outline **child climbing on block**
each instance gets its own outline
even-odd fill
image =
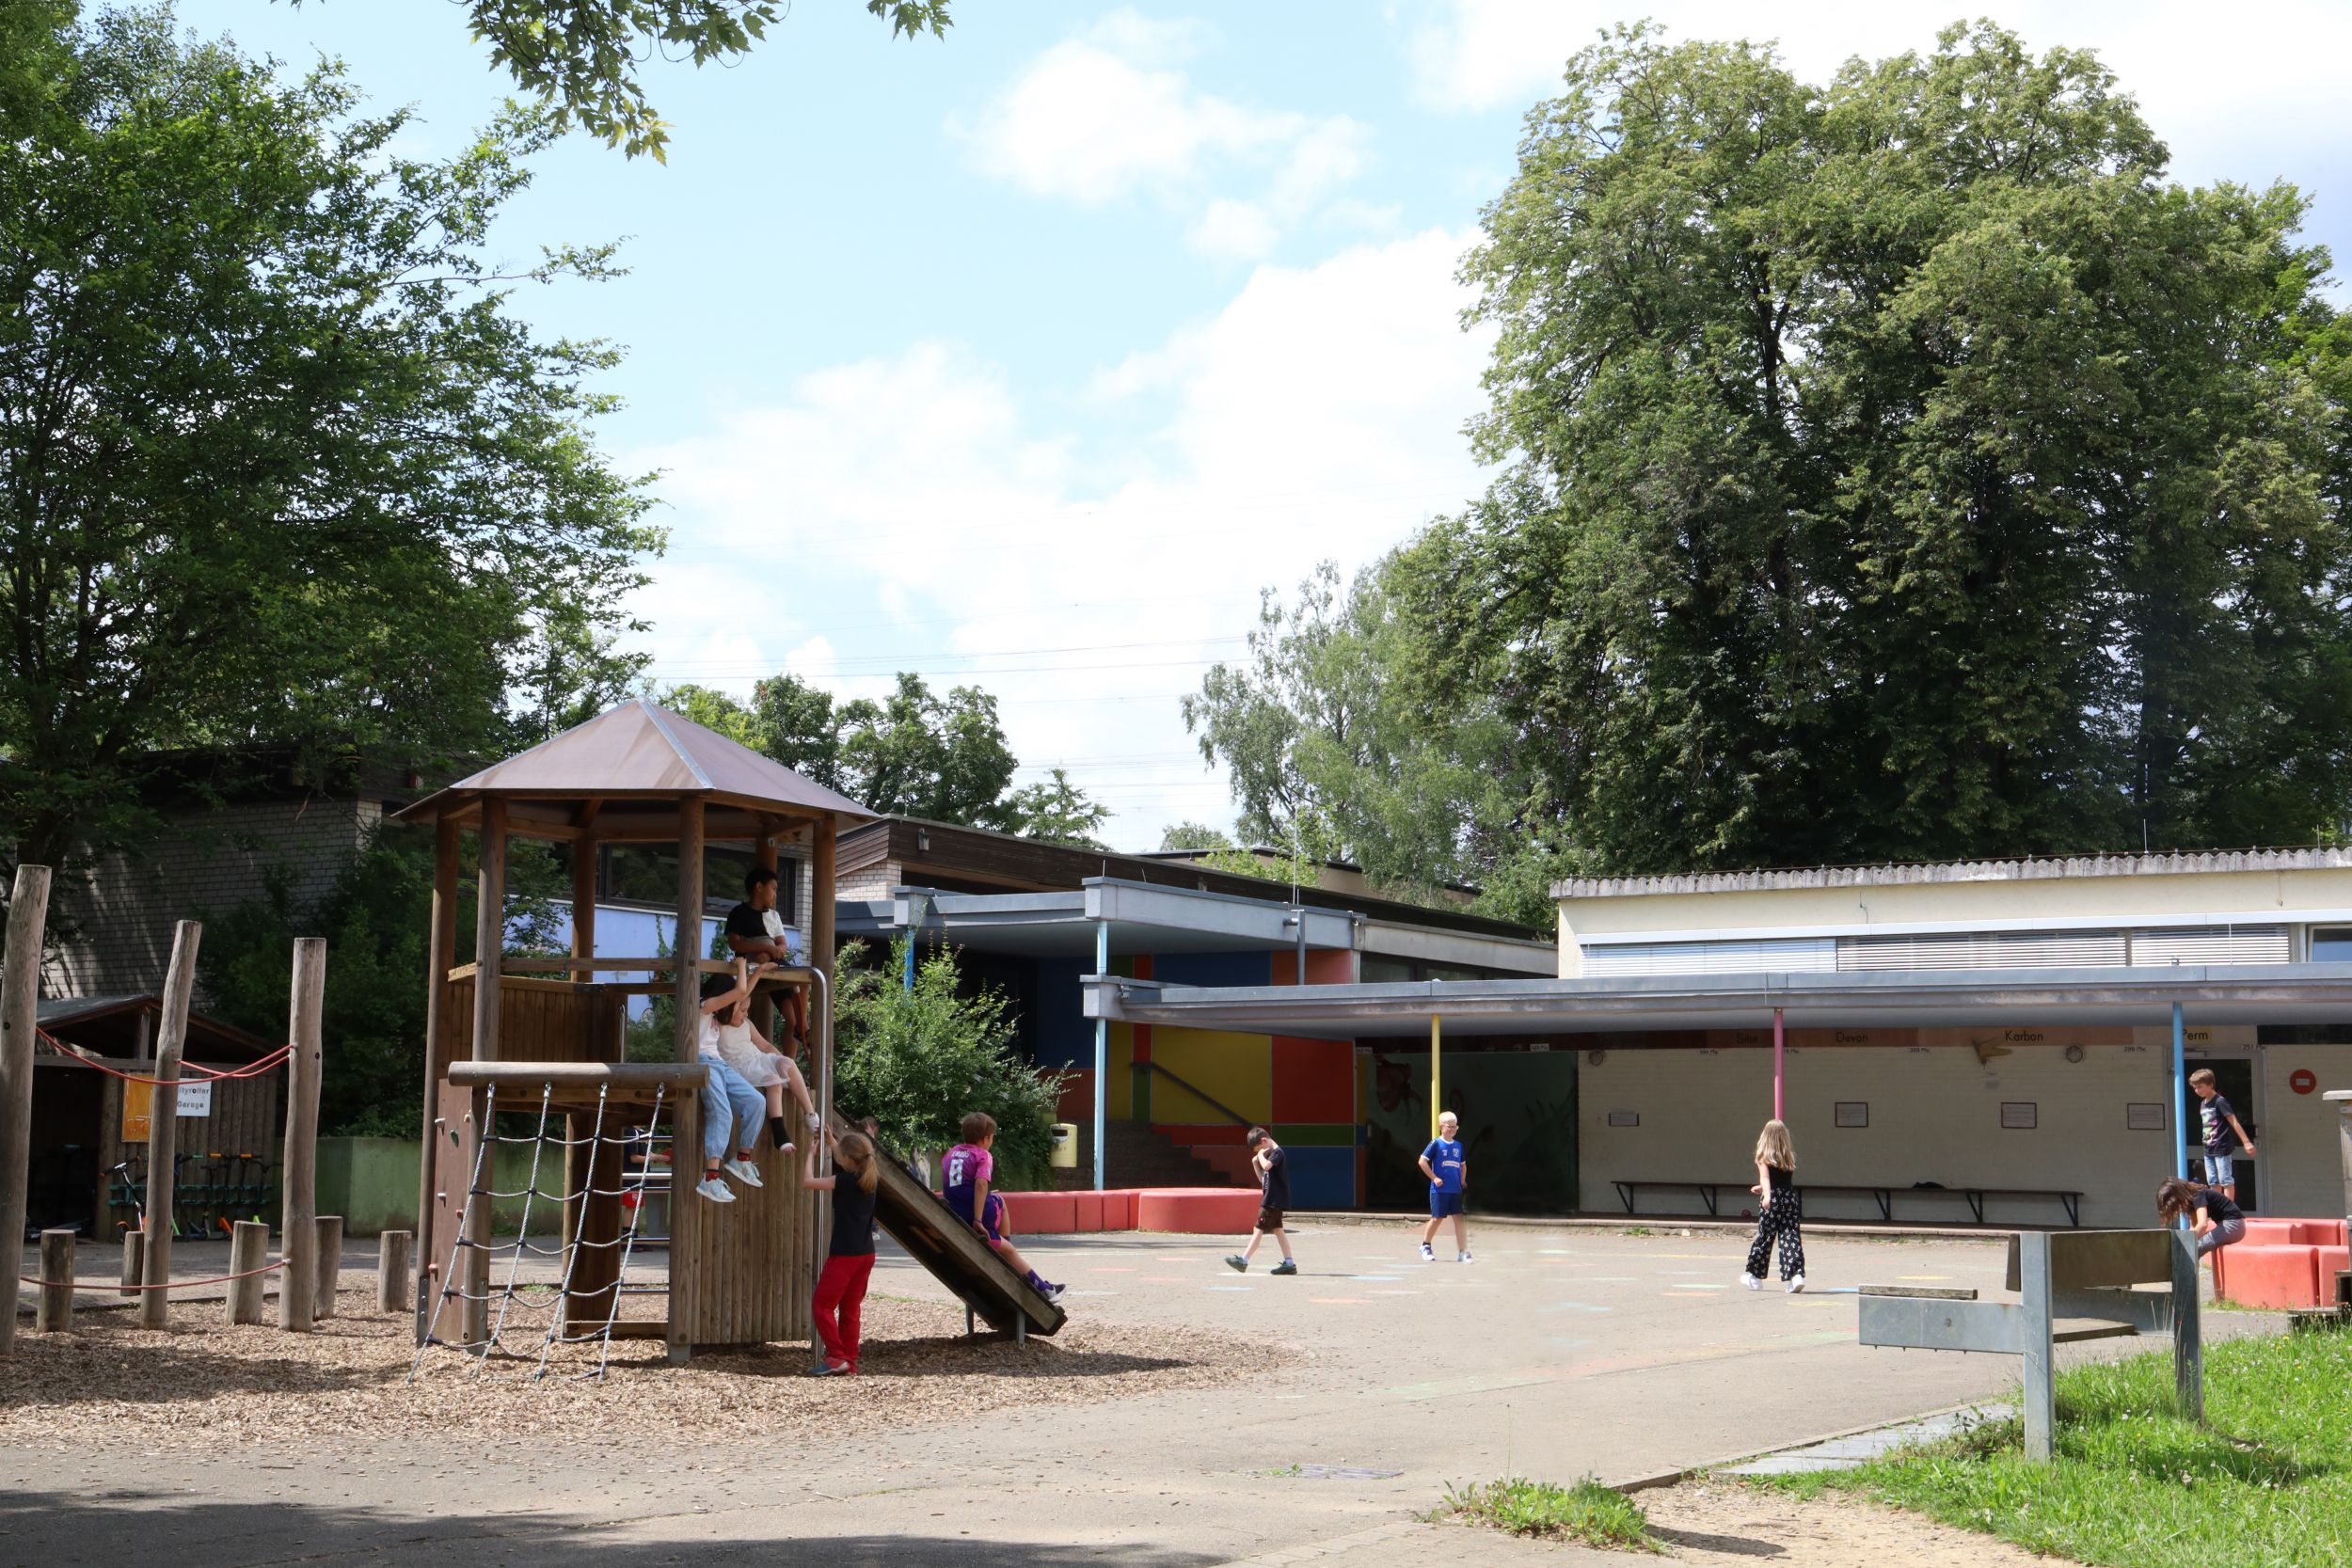
[[[1763,1200],[1757,1229],[1743,1269],[1740,1282],[1749,1290],[1761,1290],[1775,1237],[1778,1241],[1781,1276],[1789,1294],[1802,1292],[1805,1285],[1800,1197],[1793,1178],[1795,1159],[1788,1128],[1780,1119],[1768,1120],[1757,1139],[1753,1156],[1759,1180],[1751,1190]]]
[[[992,1148],[997,1124],[984,1112],[972,1112],[963,1117],[961,1124],[961,1142],[949,1149],[943,1162],[944,1196],[951,1211],[971,1227],[1010,1267],[1024,1275],[1029,1285],[1049,1302],[1060,1297],[1066,1287],[1046,1281],[1002,1235],[1004,1213],[1001,1197],[990,1191],[993,1168]]]
[[[699,1059],[707,1073],[700,1096],[706,1172],[694,1191],[715,1204],[735,1202],[736,1194],[722,1178],[723,1171],[747,1188],[763,1187],[754,1156],[764,1107],[762,1098],[719,1053],[716,1015],[731,1006],[739,993],[736,979],[724,974],[712,974],[703,980],[699,1025]],[[735,1158],[726,1158],[731,1146]]]
[[[749,967],[739,958],[731,987],[726,974],[707,975],[703,988],[706,1000],[723,991],[729,1003],[715,1018],[715,1048],[719,1055],[750,1085],[762,1093],[767,1105],[770,1132],[778,1152],[789,1153],[795,1146],[784,1115],[784,1101],[787,1092],[796,1102],[810,1132],[820,1126],[806,1082],[797,1064],[782,1053],[748,1020],[752,989],[761,974],[772,966]]]
[[[2160,1183],[2155,1203],[2160,1218],[2169,1226],[2190,1216],[2199,1259],[2244,1239],[2247,1225],[2242,1212],[2226,1188],[2171,1178]]]
[[[2201,1099],[2200,1114],[2202,1124],[2206,1184],[2220,1191],[2234,1205],[2235,1192],[2233,1163],[2239,1151],[2250,1158],[2256,1154],[2256,1147],[2238,1119],[2230,1101],[2218,1092],[2216,1077],[2210,1069],[2200,1069],[2188,1076],[2191,1088]]]
[[[802,1184],[804,1189],[833,1193],[831,1238],[828,1256],[814,1291],[813,1317],[823,1353],[807,1376],[854,1375],[857,1370],[864,1301],[875,1259],[874,1223],[879,1175],[877,1147],[862,1133],[851,1132],[836,1137],[827,1132],[837,1174],[819,1176],[816,1171],[817,1151],[813,1144],[805,1158]]]

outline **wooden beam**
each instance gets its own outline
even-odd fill
[[[694,1092],[702,1087],[707,1069],[698,1060],[690,1063],[603,1062],[465,1062],[451,1064],[447,1081],[457,1087],[531,1085],[584,1086],[593,1091],[598,1085],[648,1089],[662,1085]]]
[[[475,1060],[497,1060],[500,1010],[498,966],[503,948],[503,912],[508,824],[506,801],[494,796],[485,800],[478,854],[475,990],[472,1053]]]
[[[8,917],[5,958],[0,960],[0,1240],[5,1240],[9,1260],[17,1259],[24,1229],[31,1136],[31,1120],[39,978],[51,882],[51,867],[22,863],[16,868]],[[17,1331],[16,1289],[8,1287],[9,1309],[0,1315],[0,1356],[12,1353]]]
[[[679,830],[677,844],[678,875],[676,918],[673,947],[679,960],[695,959],[693,965],[681,961],[676,964],[674,1057],[683,1064],[697,1060],[699,1034],[699,961],[703,957],[704,879],[703,803],[699,798],[688,797],[678,801]]]
[[[425,1136],[414,1223],[429,1252],[436,1192],[436,1162],[442,1157],[443,1140],[432,1135],[437,1112],[439,1074],[453,1053],[456,1022],[448,986],[455,951],[462,830],[453,817],[444,816],[436,822],[435,861],[430,919],[425,1035],[426,1053],[421,1127]],[[427,1326],[420,1293],[415,1336],[421,1344]]]
[[[160,1081],[151,1087],[144,1226],[148,1236],[143,1254],[142,1279],[147,1288],[138,1306],[141,1327],[160,1330],[168,1326],[168,1291],[174,1227],[178,1086],[185,1045],[187,1022],[201,927],[196,921],[177,921],[162,1006],[162,1018],[154,1077]]]
[[[574,842],[573,848],[570,956],[575,959],[594,959],[596,920],[596,846],[585,838]]]
[[[279,1328],[306,1333],[312,1328],[318,1274],[315,1179],[326,940],[305,937],[294,941],[290,1011],[291,1050],[288,1059],[288,1109],[281,1170],[283,1210],[280,1231],[284,1252],[279,1287]]]
[[[675,969],[679,961],[675,957],[605,958],[601,958],[502,957],[500,971],[508,975],[529,974],[665,972]],[[702,974],[730,974],[736,966],[732,959],[695,958],[691,967]],[[771,972],[771,975],[806,982],[810,974],[806,968],[795,967]],[[477,964],[454,965],[449,972],[450,980],[471,978],[477,972]]]

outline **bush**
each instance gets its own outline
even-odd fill
[[[896,943],[888,969],[844,972],[835,1006],[834,1102],[843,1117],[874,1117],[884,1147],[902,1155],[958,1142],[961,1117],[973,1110],[987,1112],[999,1125],[993,1148],[998,1186],[1040,1186],[1048,1183],[1051,1130],[1063,1075],[1041,1074],[1018,1056],[1008,998],[988,989],[966,994],[954,953],[942,950],[919,963],[912,990],[903,986],[906,946]]]

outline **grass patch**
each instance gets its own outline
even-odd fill
[[[1523,1536],[1581,1543],[1593,1545],[1655,1551],[1660,1549],[1643,1511],[1629,1497],[1589,1477],[1565,1487],[1553,1482],[1510,1478],[1457,1489],[1448,1485],[1444,1503],[1428,1516],[1434,1520],[1454,1517]]]
[[[2169,1351],[2062,1371],[2058,1381],[2058,1428],[2053,1463],[2036,1466],[2023,1458],[2021,1422],[2003,1420],[1849,1471],[1775,1479],[1770,1483],[1806,1494],[1837,1487],[1997,1536],[2029,1549],[2118,1568],[2296,1568],[2352,1560],[2352,1430],[2345,1391],[2352,1384],[2352,1336],[2298,1335],[2235,1340],[2206,1348],[2206,1426],[2194,1426],[2172,1414]]]

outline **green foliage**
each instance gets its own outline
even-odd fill
[[[1159,847],[1162,852],[1230,849],[1235,847],[1231,837],[1224,832],[1209,825],[1187,820],[1165,829]]]
[[[814,783],[845,794],[854,792],[843,770],[841,728],[833,695],[787,673],[756,682],[751,710],[758,738],[757,749]]]
[[[1071,782],[1064,768],[1053,767],[1047,779],[1009,793],[995,810],[1007,830],[1024,836],[1080,848],[1107,849],[1094,835],[1112,814]]]
[[[474,37],[490,44],[492,61],[548,106],[559,129],[574,121],[633,157],[645,153],[665,162],[669,124],[659,117],[639,81],[639,68],[652,57],[730,64],[744,55],[790,11],[787,0],[467,0]],[[893,37],[943,36],[950,24],[950,0],[865,0],[868,14],[889,22]]]
[[[837,998],[834,1096],[843,1117],[876,1118],[884,1147],[902,1153],[947,1147],[958,1141],[961,1117],[973,1110],[990,1114],[999,1125],[993,1150],[999,1187],[1044,1186],[1050,1180],[1051,1130],[1062,1075],[1040,1072],[1021,1060],[1014,1045],[1009,998],[991,990],[965,988],[953,952],[939,949],[919,963],[913,990],[902,989],[907,946],[895,944],[887,970],[855,970],[841,974]]]
[[[2219,1560],[2251,1568],[2285,1568],[2352,1560],[2352,1432],[2343,1419],[2343,1392],[2352,1375],[2352,1337],[2332,1333],[2237,1338],[2205,1348],[2207,1424],[2191,1425],[2172,1413],[2172,1359],[2166,1352],[2062,1370],[2058,1379],[2059,1424],[2052,1464],[2026,1463],[2018,1421],[1990,1422],[1959,1437],[1823,1478],[1793,1478],[1799,1490],[1851,1489],[2058,1558],[2134,1568],[2201,1568]]]
[[[538,341],[505,306],[516,282],[608,275],[608,250],[555,251],[518,276],[484,259],[490,228],[550,133],[544,121],[509,116],[445,163],[402,155],[406,115],[361,116],[358,91],[331,66],[290,81],[232,49],[175,35],[167,9],[108,11],[44,41],[41,90],[0,107],[22,122],[0,145],[0,842],[53,865],[135,838],[148,824],[134,772],[153,749],[297,752],[307,772],[352,751],[433,766],[456,756],[502,752],[628,664],[611,653],[644,552],[660,547],[641,482],[615,474],[591,443],[588,423],[611,403],[586,386],[616,359],[597,343]]]
[[[1458,1488],[1448,1485],[1444,1502],[1432,1515],[1433,1519],[1453,1516],[1518,1535],[1558,1541],[1573,1541],[1596,1546],[1658,1551],[1662,1549],[1650,1532],[1645,1513],[1629,1497],[1589,1477],[1565,1487],[1553,1482],[1513,1478]]]

